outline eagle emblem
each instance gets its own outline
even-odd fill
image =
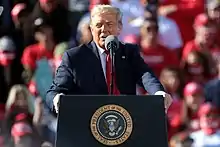
[[[109,115],[107,116],[106,116],[104,120],[102,121],[104,121],[104,125],[103,126],[105,130],[105,131],[109,136],[113,137],[119,135],[119,131],[122,130],[122,126],[119,126],[120,122],[120,118],[119,120],[118,117],[114,115]]]
[[[96,110],[91,119],[90,125],[91,131],[96,140],[105,145],[110,146],[117,145],[121,144],[127,140],[131,134],[132,133],[133,125],[132,119],[128,111],[122,107],[118,105],[112,104],[108,104],[110,105],[105,105]]]

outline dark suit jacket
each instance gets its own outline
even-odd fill
[[[66,51],[63,56],[62,62],[56,73],[55,78],[50,88],[47,93],[46,101],[49,107],[53,110],[53,99],[56,94],[63,93],[67,95],[75,95],[73,94],[82,95],[107,95],[108,93],[107,87],[99,55],[98,49],[93,41],[88,44],[82,45],[78,47],[73,48]],[[165,91],[162,85],[142,59],[139,53],[139,49],[137,45],[128,44],[124,44],[120,43],[119,49],[115,52],[115,69],[116,75],[115,75],[117,87],[122,95],[136,95],[136,84],[138,83],[142,85],[147,90],[149,94],[154,94],[158,91]]]

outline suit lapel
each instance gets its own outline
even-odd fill
[[[107,94],[108,93],[108,89],[107,87],[105,78],[104,73],[103,71],[101,62],[100,57],[98,52],[98,48],[97,48],[95,43],[93,41],[91,42],[86,46],[90,49],[91,49],[93,55],[91,59],[93,61],[89,61],[92,62],[88,64],[93,64],[90,66],[94,67],[91,69],[93,69],[93,73],[92,76],[93,74],[94,84],[96,84],[100,89],[100,91],[104,92],[103,91]]]

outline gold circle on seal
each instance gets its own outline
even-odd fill
[[[91,131],[96,140],[105,145],[109,146],[113,146],[121,144],[125,142],[130,136],[132,132],[133,128],[133,124],[132,119],[130,115],[127,110],[122,107],[118,105],[112,104],[108,104],[110,105],[105,105],[96,110],[96,111],[93,115],[91,119],[90,126]],[[126,126],[125,130],[124,130],[122,135],[118,138],[112,139],[107,138],[100,134],[100,132],[98,128],[97,127],[97,123],[99,120],[101,115],[102,116],[106,113],[110,112],[113,111],[121,115],[125,121],[126,124],[124,125]]]

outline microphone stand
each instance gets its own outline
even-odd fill
[[[111,48],[110,51],[111,65],[111,73],[110,71],[111,75],[110,90],[110,95],[113,95],[114,89],[114,85],[115,87],[114,82],[114,70],[115,56],[115,52],[114,48]]]

